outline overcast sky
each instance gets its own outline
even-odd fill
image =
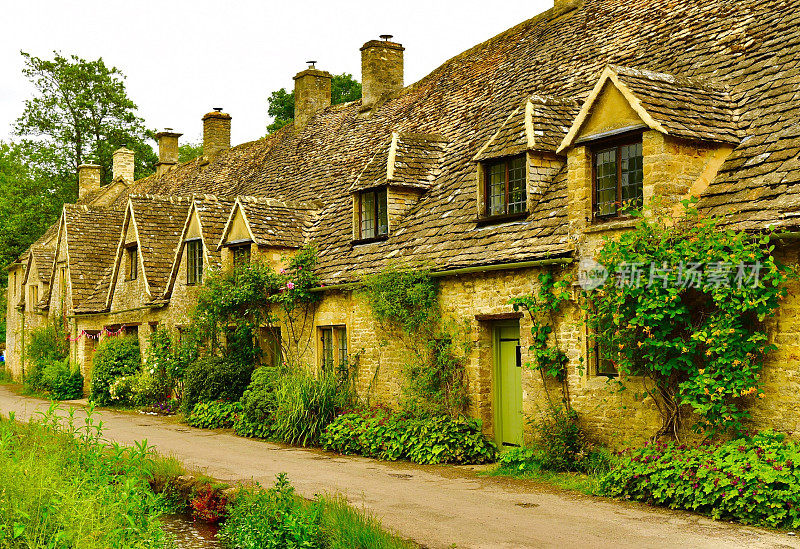
[[[201,116],[218,105],[232,115],[232,142],[236,144],[264,136],[267,122],[267,96],[282,87],[292,90],[292,76],[306,67],[305,60],[317,59],[317,67],[335,74],[349,72],[360,80],[360,45],[383,34],[391,34],[405,46],[405,84],[419,80],[449,58],[551,7],[554,0],[504,0],[488,4],[483,0],[400,0],[392,2],[294,0],[290,1],[126,0],[24,0],[3,2],[3,21],[0,35],[0,139],[11,139],[11,127],[33,90],[22,74],[20,50],[45,58],[54,50],[91,59],[103,56],[107,64],[119,67],[127,77],[128,92],[148,126],[156,130],[170,127],[185,134],[181,142],[202,140]]]

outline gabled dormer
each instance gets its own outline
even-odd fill
[[[480,223],[502,222],[524,218],[533,210],[558,172],[564,167],[565,157],[557,154],[556,150],[578,110],[578,104],[571,100],[534,95],[527,99],[511,113],[473,158],[476,165],[477,218]]]
[[[624,226],[630,210],[645,207],[669,208],[677,211],[677,202],[688,196],[699,196],[739,141],[734,106],[726,90],[704,81],[641,70],[610,66],[604,70],[559,147],[557,152],[568,155],[569,172],[570,222],[574,229],[591,225]]]
[[[231,269],[248,264],[253,261],[263,261],[277,268],[282,267],[284,258],[303,246],[307,240],[308,233],[322,205],[319,201],[303,202],[251,197],[238,197],[231,210],[216,249],[221,252],[222,269]]]
[[[402,219],[434,182],[439,173],[447,140],[439,135],[412,133],[393,133],[389,139],[377,150],[350,188],[353,206],[353,240],[356,244],[384,240],[399,225]]]

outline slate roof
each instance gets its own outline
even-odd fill
[[[53,269],[54,259],[55,256],[53,250],[42,246],[34,246],[32,249],[32,256],[37,268],[38,274],[40,281],[49,285]]]
[[[191,198],[151,195],[131,195],[130,202],[138,236],[143,272],[149,287],[151,299],[156,300],[164,296],[178,248],[190,205]]]
[[[573,100],[535,95],[528,98],[512,112],[498,131],[494,134],[474,157],[476,162],[524,153],[529,150],[555,153],[579,111],[579,103]]]
[[[221,253],[217,246],[220,240],[228,218],[233,207],[234,200],[205,195],[201,197],[194,197],[194,203],[199,219],[203,239],[213,267],[217,267],[221,266]]]
[[[65,205],[63,212],[65,235],[67,245],[73,307],[77,310],[81,308],[83,302],[93,295],[97,286],[103,283],[104,276],[112,267],[119,239],[122,223],[122,217],[118,211],[82,205]]]
[[[269,246],[295,248],[299,248],[306,242],[308,233],[320,204],[295,202],[286,202],[273,199],[250,197],[239,197],[236,202],[243,210],[256,244],[260,246]]]
[[[585,0],[579,8],[563,15],[552,10],[524,22],[460,54],[365,114],[361,101],[330,107],[314,116],[301,131],[289,126],[263,139],[231,148],[209,163],[201,158],[176,167],[160,178],[152,176],[133,183],[129,192],[173,195],[212,194],[219,197],[254,196],[287,201],[320,200],[323,204],[307,237],[319,246],[319,273],[326,284],[350,281],[391,263],[448,269],[533,260],[572,253],[573,245],[567,238],[565,169],[556,176],[528,218],[498,225],[481,225],[477,219],[474,156],[508,123],[509,151],[519,146],[519,125],[513,115],[530,97],[559,98],[583,104],[607,66],[616,65],[620,79],[667,130],[691,138],[728,140],[736,148],[702,198],[699,207],[706,212],[725,216],[736,227],[754,229],[777,223],[787,227],[800,227],[799,155],[800,151],[800,0],[628,0]],[[384,242],[359,245],[352,244],[352,186],[395,134],[438,134],[447,140],[436,174],[421,198]],[[541,147],[550,150],[566,136],[565,113],[548,113],[545,101],[537,116],[542,129]],[[126,198],[123,194],[113,207],[123,210]],[[374,173],[383,173],[379,156]],[[416,55],[413,46],[405,54]]]
[[[351,187],[351,192],[359,191],[386,185],[427,190],[433,183],[438,175],[448,141],[440,135],[407,133],[393,133],[386,143],[378,149]]]

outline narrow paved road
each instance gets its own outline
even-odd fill
[[[269,486],[278,472],[286,472],[299,494],[310,498],[319,493],[340,492],[355,506],[365,508],[379,517],[387,528],[428,547],[489,548],[597,547],[630,548],[723,548],[800,547],[795,537],[782,533],[716,522],[686,513],[653,509],[637,504],[628,504],[538,488],[522,481],[477,477],[467,468],[423,467],[405,463],[386,463],[358,457],[342,457],[315,450],[298,449],[238,437],[227,432],[194,429],[152,416],[103,411],[95,413],[104,423],[106,439],[126,444],[145,439],[161,453],[177,457],[190,467],[202,469],[215,478],[228,481],[256,481]],[[46,401],[18,396],[5,387],[0,387],[0,413],[14,411],[19,420],[47,408]],[[86,415],[80,407],[75,415]]]

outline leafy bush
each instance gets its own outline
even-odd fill
[[[31,391],[48,390],[43,384],[42,378],[45,368],[55,362],[68,358],[68,345],[62,330],[54,324],[33,329],[30,335],[30,340],[25,349],[25,354],[28,359],[28,363],[23,380],[27,389]]]
[[[139,406],[153,406],[167,400],[173,385],[172,379],[168,377],[165,373],[149,366],[145,365],[131,380],[131,396],[133,403]]]
[[[578,423],[577,413],[573,410],[568,410],[558,407],[554,407],[536,421],[532,422],[540,451],[539,458],[542,468],[555,471],[579,471],[583,469],[582,462],[586,456],[588,443],[583,431]]]
[[[61,400],[77,399],[83,397],[83,387],[84,379],[78,367],[71,371],[69,359],[62,360],[53,360],[43,368],[41,376],[41,387],[48,391],[52,399]]]
[[[218,357],[202,358],[190,365],[184,373],[184,397],[182,403],[182,411],[186,417],[190,416],[197,402],[211,402],[219,399],[233,401],[240,398],[250,382],[253,369],[251,365]]]
[[[337,417],[326,429],[322,438],[324,448],[344,454],[358,454],[385,460],[408,459],[416,463],[430,464],[437,463],[457,463],[466,464],[492,462],[496,454],[496,445],[482,435],[480,422],[462,417],[456,418],[447,415],[433,417],[417,418],[404,414],[392,414],[378,408],[364,412],[351,413]]]
[[[111,386],[118,378],[132,376],[138,372],[141,360],[138,338],[134,337],[114,337],[103,340],[98,347],[93,362],[90,399],[101,405],[110,403],[113,399],[110,390]],[[121,390],[118,394],[122,396]]]
[[[347,381],[342,381],[335,372],[321,372],[315,375],[303,368],[295,369],[262,367],[254,372],[253,379],[242,399],[242,415],[234,427],[240,435],[276,439],[290,444],[311,445],[318,444],[324,428],[333,421],[337,414],[351,404],[352,396]]]
[[[206,485],[199,488],[194,495],[190,502],[193,517],[205,522],[217,524],[225,518],[228,501],[227,497],[217,488],[210,485]]]
[[[719,519],[734,519],[744,523],[771,527],[800,528],[800,443],[784,440],[784,435],[768,431],[753,436],[736,439],[725,443],[690,446],[659,442],[625,453],[617,466],[602,480],[601,489],[605,495],[661,504],[673,508],[697,511]]]
[[[211,429],[220,428],[229,428],[233,427],[237,417],[242,412],[242,404],[239,402],[215,401],[213,402],[203,402],[196,404],[192,412],[187,421],[188,424],[195,427]]]
[[[225,546],[240,549],[285,548],[290,549],[351,549],[355,548],[388,549],[410,548],[414,546],[383,531],[379,520],[356,511],[341,497],[318,497],[309,503],[296,495],[285,474],[281,472],[274,487],[268,490],[246,489],[239,492],[233,504],[228,509],[228,516],[219,533],[219,538]]]

